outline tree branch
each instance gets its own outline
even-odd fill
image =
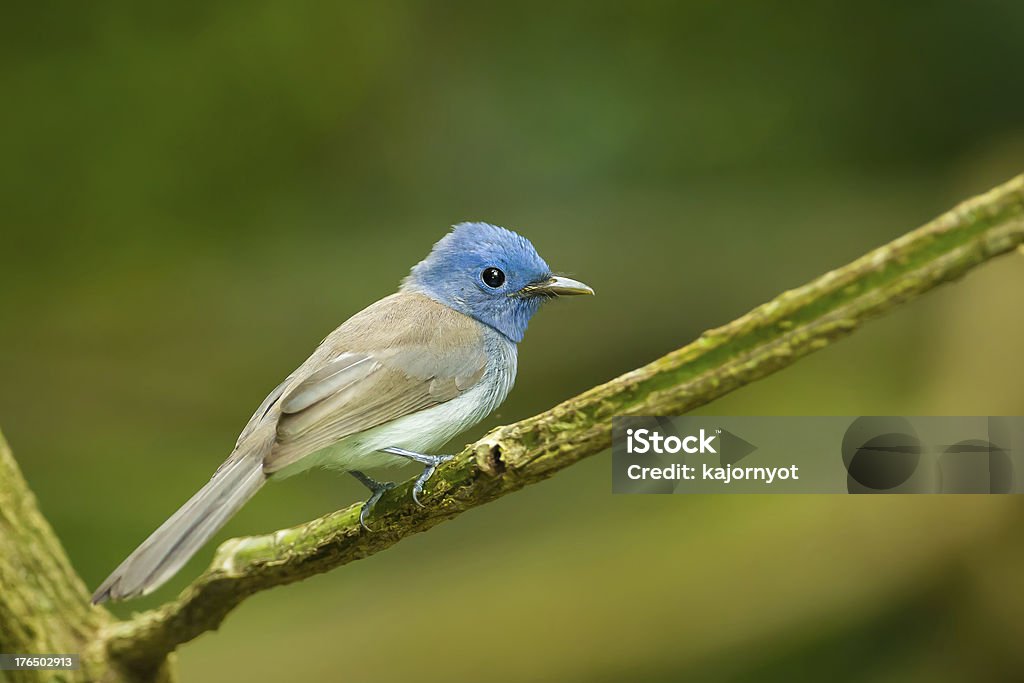
[[[149,661],[143,669],[129,672],[112,665],[98,633],[114,620],[108,611],[90,606],[88,592],[72,566],[57,536],[36,505],[36,500],[23,477],[4,438],[0,433],[0,652],[15,654],[80,653],[80,669],[66,672],[66,680],[101,682],[144,681],[171,681],[174,674],[163,656]],[[0,673],[0,680],[17,683],[51,679],[52,672],[13,670]]]
[[[373,533],[362,532],[358,523],[358,504],[299,526],[266,535],[228,540],[219,549],[210,567],[173,602],[106,629],[107,646],[111,656],[133,666],[160,661],[180,644],[216,627],[235,606],[255,592],[300,580],[368,556],[469,509],[546,478],[576,462],[610,447],[610,419],[617,415],[667,415],[683,413],[778,370],[856,330],[866,320],[962,274],[992,258],[1024,243],[1024,174],[991,191],[967,201],[924,226],[800,288],[786,292],[731,323],[705,333],[693,343],[526,420],[493,430],[440,469],[431,481],[428,506],[422,509],[410,504],[410,483],[392,490],[376,507]]]

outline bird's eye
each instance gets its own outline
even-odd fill
[[[481,276],[485,284],[492,288],[499,288],[505,281],[505,274],[500,269],[493,267],[488,267],[482,272]]]

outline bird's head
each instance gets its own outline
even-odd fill
[[[456,225],[451,232],[436,243],[427,257],[413,268],[402,284],[402,290],[420,292],[435,300],[496,329],[514,342],[521,341],[530,319],[544,301],[562,295],[594,294],[593,290],[584,284],[565,277],[555,276],[527,239],[509,230],[483,222],[468,222]]]

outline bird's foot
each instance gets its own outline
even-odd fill
[[[358,471],[351,471],[350,474],[359,481],[371,491],[371,495],[364,503],[360,511],[359,518],[360,525],[367,531],[372,531],[366,522],[366,518],[386,491],[390,490],[397,485],[393,482],[379,482],[365,474]]]
[[[426,506],[420,501],[419,496],[423,491],[425,483],[432,477],[439,465],[454,458],[454,455],[441,455],[434,456],[435,462],[427,465],[421,475],[415,483],[412,492],[412,497],[415,503],[422,508]]]
[[[413,486],[412,495],[414,502],[421,507],[425,507],[419,498],[427,481],[432,477],[438,466],[454,458],[454,455],[438,455],[434,456],[422,454],[396,447],[389,447],[381,450],[384,452],[403,457],[425,465],[425,469]]]

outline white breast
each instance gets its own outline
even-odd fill
[[[303,458],[299,461],[275,474],[274,478],[283,478],[312,467],[321,466],[348,471],[406,464],[408,459],[380,452],[382,448],[397,447],[425,454],[436,454],[436,449],[487,416],[503,402],[513,386],[517,369],[517,346],[495,331],[488,329],[485,339],[489,361],[482,378],[465,393],[444,403],[345,438],[335,444]]]

